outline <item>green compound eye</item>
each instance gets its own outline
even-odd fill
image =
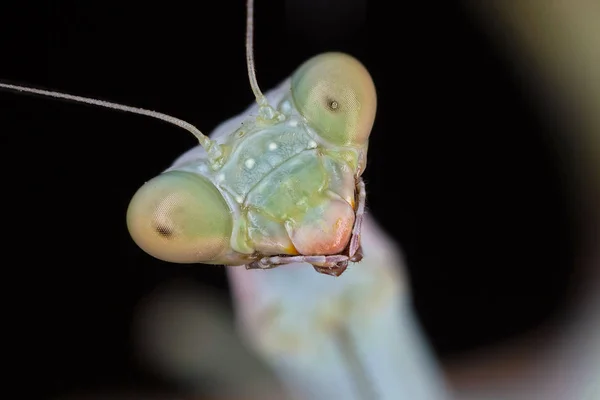
[[[181,263],[208,262],[219,256],[228,248],[232,227],[232,219],[229,208],[219,191],[209,181],[198,175],[180,171],[169,171],[154,178],[141,187],[131,200],[127,213],[127,225],[132,237],[139,247],[151,255],[164,261]]]
[[[372,128],[376,111],[376,94],[374,85],[370,75],[364,66],[357,59],[342,53],[325,53],[312,58],[299,67],[292,77],[292,95],[297,108],[319,134],[325,139],[336,145],[362,145],[366,143]]]

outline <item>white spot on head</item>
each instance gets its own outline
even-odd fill
[[[313,140],[310,140],[308,143],[308,148],[313,149],[317,147],[317,143]]]
[[[288,124],[291,127],[297,127],[298,125],[298,121],[294,119],[293,119],[289,121]]]
[[[278,147],[277,143],[273,142],[271,142],[270,144],[269,142],[268,149],[271,151],[273,151],[277,149]]]
[[[236,202],[241,203],[239,204],[243,203],[243,197],[238,195],[238,196],[235,197]]]
[[[289,114],[291,110],[291,105],[289,101],[283,101],[280,107],[280,111],[285,114]]]
[[[249,169],[252,169],[255,165],[255,160],[252,158],[248,158],[244,163],[245,167]]]

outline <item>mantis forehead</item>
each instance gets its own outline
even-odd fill
[[[259,106],[255,101],[248,108],[239,114],[219,124],[209,135],[212,139],[216,140],[238,129],[245,120],[250,116],[257,116],[259,111]],[[279,104],[283,99],[291,90],[291,78],[288,77],[274,88],[264,94],[270,104]],[[183,154],[174,162],[171,168],[176,168],[188,162],[205,157],[206,153],[204,149],[200,146],[196,146]]]

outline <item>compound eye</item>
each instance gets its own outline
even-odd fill
[[[292,77],[292,96],[299,111],[322,137],[332,143],[340,145],[362,145],[366,143],[370,134],[374,121],[376,110],[376,92],[371,76],[363,65],[353,57],[342,53],[325,53],[312,58],[299,67]]]
[[[149,254],[164,261],[180,263],[200,263],[214,260],[228,248],[232,227],[232,219],[229,207],[216,187],[206,179],[198,175],[180,171],[168,171],[154,178],[141,187],[131,200],[127,213],[127,223],[129,231],[136,244]]]

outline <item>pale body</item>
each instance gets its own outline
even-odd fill
[[[228,271],[240,329],[246,343],[271,366],[275,374],[284,381],[293,399],[327,399],[332,398],[393,400],[400,396],[417,400],[441,400],[450,398],[443,376],[413,314],[408,284],[401,255],[395,244],[371,219],[367,218],[363,227],[363,245],[365,256],[362,262],[350,265],[348,270],[338,281],[314,272],[308,263],[297,263],[266,271],[229,267]],[[251,115],[259,114],[259,105],[253,104],[245,111],[219,125],[211,134],[212,139],[224,138]],[[170,169],[180,169],[206,156],[204,149],[198,146],[185,153],[175,161]],[[270,104],[281,104],[289,90],[288,79],[266,94]]]
[[[403,258],[395,244],[367,214],[363,229],[364,260],[351,266],[338,280],[315,272],[308,263],[295,263],[266,271],[227,267],[240,334],[252,351],[268,364],[275,375],[283,382],[290,400],[312,400],[338,398],[350,400],[375,399],[382,400],[404,398],[419,400],[441,400],[452,398],[443,376],[416,320],[412,307]],[[212,140],[226,137],[251,115],[258,114],[259,106],[255,103],[245,111],[219,125],[211,134]],[[188,378],[201,370],[194,371],[163,341],[153,344],[166,355],[162,363],[178,365],[184,372],[170,372]],[[179,170],[206,157],[206,152],[200,145],[181,155],[168,170]],[[288,79],[266,94],[270,104],[280,104],[289,88]],[[200,341],[201,335],[193,333],[182,354],[188,355],[208,346]],[[249,375],[255,372],[240,361],[227,367],[227,374]],[[170,297],[164,303],[174,309],[162,315],[184,318]],[[156,317],[155,328],[144,327],[144,333],[159,328],[161,323],[175,331],[172,322]],[[207,363],[207,368],[215,372],[215,357],[198,356],[197,363]],[[189,319],[180,323],[186,327],[192,325]],[[177,334],[178,346],[182,346],[181,336]],[[196,306],[199,310],[206,305],[199,302]],[[198,320],[197,324],[208,324],[208,321]]]

